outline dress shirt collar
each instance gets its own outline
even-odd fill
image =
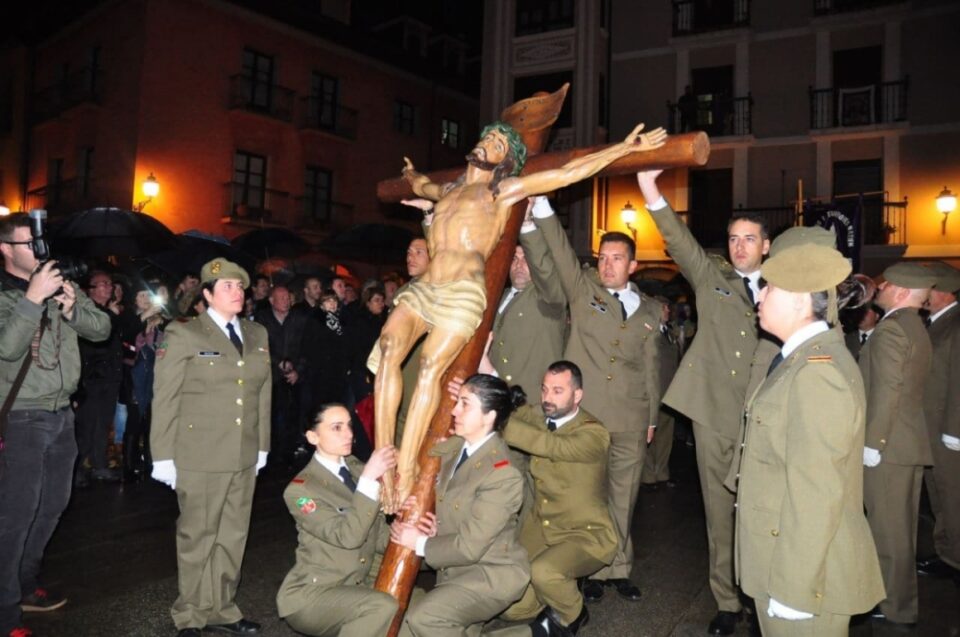
[[[243,337],[240,327],[240,323],[236,315],[231,321],[227,321],[223,316],[218,313],[211,307],[207,309],[207,314],[220,329],[223,333],[229,337],[229,333],[226,327],[228,323],[232,324],[237,335],[242,343]]]
[[[512,300],[521,290],[512,286],[509,291],[505,296],[498,309],[498,314],[502,314],[506,308]]]
[[[561,428],[561,427],[574,419],[578,415],[579,411],[579,407],[576,407],[572,412],[560,418],[553,419],[557,429]],[[545,417],[545,422],[551,418]]]
[[[758,269],[752,273],[748,274],[742,272],[738,270],[735,270],[740,277],[749,279],[749,283],[755,303],[759,301],[759,297],[760,289],[759,282],[761,275],[761,271]]]
[[[347,466],[342,456],[339,463],[335,463],[326,458],[322,457],[319,453],[315,453],[314,458],[319,464],[329,471],[339,480],[343,482],[342,478],[339,474],[340,468]]]
[[[954,301],[954,302],[938,311],[938,312],[929,316],[929,319],[931,323],[935,322],[939,317],[953,308],[958,305],[958,301]]]
[[[865,337],[869,339],[869,338],[872,334],[875,328],[871,328],[870,330],[862,330],[858,329],[858,334],[861,340]]]
[[[815,321],[800,329],[786,340],[781,350],[781,354],[784,360],[806,341],[815,336],[830,329],[828,325],[825,321]]]
[[[641,298],[639,294],[633,290],[628,282],[627,286],[620,290],[610,288],[606,288],[610,295],[617,294],[620,301],[623,305],[628,318],[634,314],[639,308],[641,304]]]
[[[472,445],[464,441],[464,445],[462,449],[466,451],[468,457],[470,457],[490,439],[495,435],[496,431],[492,431],[483,438],[476,443]]]

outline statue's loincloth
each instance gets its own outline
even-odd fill
[[[471,280],[460,280],[442,284],[434,284],[414,279],[399,291],[394,300],[395,305],[404,304],[418,315],[432,328],[440,328],[446,331],[461,335],[468,339],[473,335],[480,324],[487,303],[484,284]],[[374,373],[378,371],[381,355],[378,341],[374,346],[367,360],[367,368]]]

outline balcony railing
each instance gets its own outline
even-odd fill
[[[887,5],[900,3],[905,0],[814,0],[814,14],[818,16],[849,12],[875,9]]]
[[[291,122],[293,118],[293,111],[296,94],[292,89],[266,82],[260,81],[243,74],[239,74],[230,77],[229,108],[234,109],[240,109],[265,115],[282,121]]]
[[[323,225],[344,220],[348,220],[352,218],[354,207],[350,204],[328,200],[321,200],[305,197],[296,197],[297,207],[300,212],[302,223],[308,225]]]
[[[907,115],[909,76],[899,81],[846,88],[808,89],[810,101],[810,129],[863,126],[907,121]]]
[[[301,98],[301,109],[300,128],[304,130],[317,130],[327,132],[348,139],[356,139],[357,129],[357,111],[317,97],[312,96]]]
[[[232,218],[283,223],[290,221],[290,207],[291,199],[288,192],[231,181],[224,184],[225,207],[226,215]]]
[[[737,136],[752,134],[752,98],[748,93],[747,97],[708,100],[704,101],[694,98],[687,102],[683,100],[667,103],[668,115],[668,129],[671,134],[693,131],[703,131],[712,136]]]
[[[749,26],[750,22],[750,0],[674,0],[672,5],[673,13],[673,33],[674,37],[733,28]]]
[[[33,94],[33,107],[30,120],[35,124],[50,119],[75,106],[85,103],[99,104],[101,89],[101,70],[97,67],[85,67],[64,77],[57,83],[39,90]]]

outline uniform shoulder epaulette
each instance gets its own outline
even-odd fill
[[[832,355],[815,355],[813,356],[808,356],[807,359],[808,362],[828,362],[833,360]]]
[[[291,482],[294,484],[304,484],[306,481],[305,477],[300,476],[296,476],[298,477],[293,478]]]

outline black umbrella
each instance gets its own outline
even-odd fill
[[[237,237],[231,242],[233,247],[246,253],[258,260],[276,257],[295,257],[310,251],[311,245],[299,235],[285,228],[263,228],[245,233]]]
[[[339,257],[380,262],[401,260],[414,235],[410,230],[400,226],[378,223],[367,223],[355,225],[324,241],[321,247],[324,251]]]
[[[116,208],[93,208],[72,215],[51,228],[51,241],[55,254],[66,254],[80,257],[143,256],[175,246],[177,237],[163,224],[147,214]]]
[[[236,263],[246,270],[252,276],[255,272],[255,259],[224,241],[222,242],[211,236],[198,233],[184,233],[176,237],[177,244],[174,248],[149,255],[146,260],[167,272],[178,276],[182,276],[188,273],[198,274],[205,263],[216,258],[222,258]]]

